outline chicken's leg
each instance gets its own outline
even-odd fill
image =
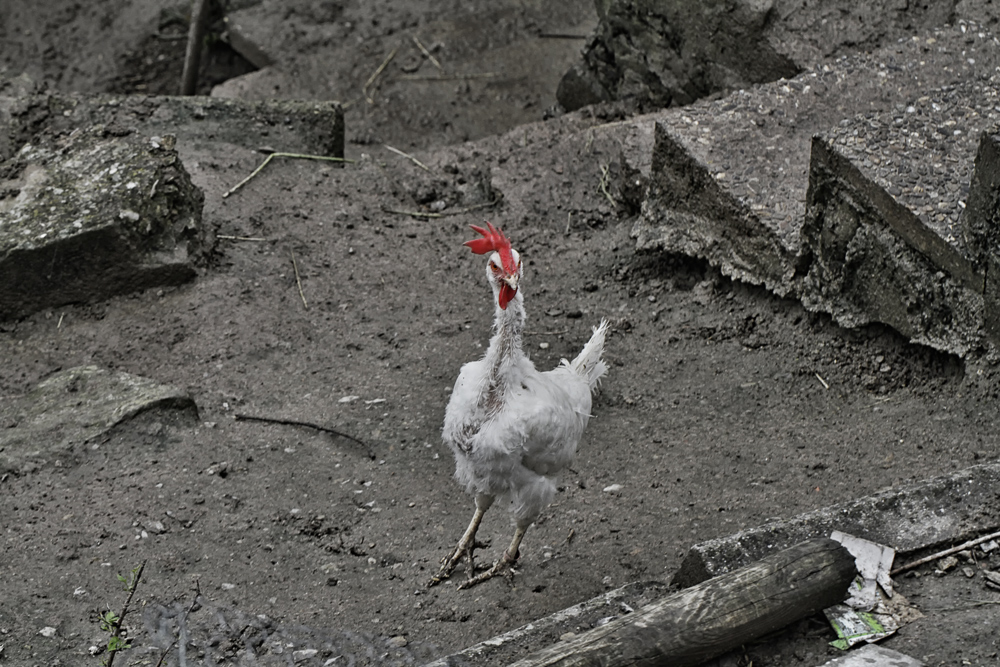
[[[443,566],[427,585],[431,587],[450,577],[451,573],[464,555],[468,555],[469,567],[469,576],[471,580],[475,573],[473,552],[476,545],[475,538],[485,512],[490,508],[494,501],[494,497],[486,494],[476,494],[476,508],[473,518],[456,547],[450,555],[442,559]]]
[[[512,576],[511,566],[519,559],[519,546],[531,522],[522,523],[518,522],[513,538],[509,546],[489,570],[469,579],[458,587],[462,591],[499,575]]]

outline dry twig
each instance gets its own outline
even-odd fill
[[[439,70],[443,71],[443,68],[438,60],[429,52],[415,35],[413,35],[412,38],[414,42],[423,55],[431,61]]]
[[[308,304],[305,297],[298,268],[296,259],[293,251],[290,251],[291,258],[298,291],[305,308],[308,309]]]
[[[222,235],[220,234],[216,236],[216,238],[224,240],[240,241],[257,242],[265,242],[269,240],[262,237],[248,237],[229,235]]]
[[[354,163],[354,160],[337,157],[303,154],[280,152],[275,152],[269,154],[265,160],[248,176],[222,195],[223,198],[227,198],[262,171],[273,158],[278,157],[301,159],[307,159],[348,163]]]
[[[305,427],[327,433],[350,440],[361,445],[366,448],[369,458],[374,459],[376,456],[368,444],[350,435],[332,428],[309,422],[297,420],[256,416],[237,413],[233,415],[237,421],[255,421],[274,424]]]
[[[459,215],[484,208],[494,207],[498,202],[498,200],[492,200],[492,201],[467,207],[439,213],[431,212],[411,211],[395,209],[382,205],[381,208],[384,212],[421,218],[426,218],[435,219]]]
[[[430,168],[413,156],[389,145],[385,144],[385,148],[397,154],[410,160],[415,164],[426,171],[431,172]]]
[[[427,76],[423,75],[404,75],[400,77],[401,80],[416,81],[445,81],[498,78],[502,76],[502,73],[492,72],[477,73]]]
[[[374,104],[374,99],[368,95],[368,89],[382,73],[395,56],[398,50],[398,46],[391,51],[382,63],[369,78],[364,85],[362,89],[363,94],[369,104]]]
[[[919,566],[958,552],[965,550],[991,540],[1000,538],[1000,532],[996,532],[966,542],[962,544],[928,556],[899,567],[891,571],[890,575],[891,577]]]
[[[610,202],[613,209],[617,209],[617,203],[611,195],[607,187],[610,176],[609,173],[609,165],[601,165],[602,176],[599,185],[602,192]]]

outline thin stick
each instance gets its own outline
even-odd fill
[[[303,154],[281,152],[269,153],[265,160],[247,177],[221,196],[227,198],[262,171],[273,158],[278,157],[301,159],[308,159],[349,163],[354,163],[354,160],[337,157]]]
[[[192,8],[191,17],[181,83],[181,94],[186,96],[193,95],[196,91],[201,52],[202,50],[210,0],[194,0]]]
[[[404,75],[400,77],[401,80],[418,81],[450,81],[457,80],[497,78],[502,76],[502,73],[492,72],[484,72],[480,73],[461,74],[445,75],[438,75],[434,76],[428,75]]]
[[[435,219],[459,215],[479,209],[495,206],[499,200],[494,200],[489,202],[484,203],[440,213],[401,210],[390,208],[384,205],[381,207],[384,212],[421,218],[430,218]]]
[[[57,330],[60,329],[65,315],[65,313],[61,313],[57,325]]]
[[[521,333],[524,335],[537,335],[548,336],[561,335],[569,333],[569,329],[566,330],[549,332],[543,331],[525,331]]]
[[[444,71],[439,61],[429,52],[415,35],[413,35],[412,38],[416,45],[425,57],[429,59],[439,70]]]
[[[222,234],[216,236],[216,238],[226,240],[240,241],[257,242],[265,242],[269,240],[262,237],[247,237],[227,235],[220,235]]]
[[[1000,605],[1000,600],[977,600],[972,602],[966,606],[946,608],[936,609],[927,609],[926,611],[937,613],[968,610],[977,607],[987,605]]]
[[[996,532],[972,540],[957,546],[931,555],[912,562],[895,569],[890,572],[890,576],[894,576],[900,573],[949,555],[962,551],[990,540],[1000,538],[1000,532]]]
[[[299,293],[305,309],[308,309],[308,304],[305,297],[298,268],[296,259],[293,251],[290,252],[295,278]]]
[[[418,166],[426,171],[431,172],[430,168],[413,156],[389,145],[385,144],[385,148],[397,154],[410,160]]]
[[[362,89],[363,94],[369,104],[374,104],[373,98],[369,96],[367,90],[383,72],[390,62],[395,56],[398,50],[398,46],[391,51],[382,63],[369,78],[364,85]]]
[[[601,165],[602,176],[600,182],[600,189],[609,201],[614,209],[617,209],[617,204],[607,189],[607,185],[609,177],[609,167],[606,165]]]
[[[823,386],[824,388],[828,390],[830,389],[830,385],[820,376],[818,372],[814,372],[815,377],[816,377]]]
[[[327,433],[353,441],[363,446],[368,450],[368,454],[370,458],[375,459],[374,453],[366,443],[350,435],[332,428],[309,422],[289,419],[275,418],[256,416],[237,413],[234,416],[237,421],[255,421],[274,424],[305,427]]]
[[[128,589],[128,595],[112,631],[112,637],[120,638],[122,626],[135,592],[139,583],[146,561],[144,560],[136,571],[135,576]],[[114,659],[118,652],[118,649],[114,649],[109,652],[107,660],[105,663],[106,667],[112,667]]]

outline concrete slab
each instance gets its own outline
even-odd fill
[[[189,414],[193,418],[197,416],[197,409],[192,398],[179,389],[158,383],[151,379],[122,372],[115,372],[93,366],[83,366],[62,371],[50,377],[24,396],[6,397],[0,404],[0,473],[30,471],[43,463],[60,461],[67,465],[71,458],[79,453],[78,447],[142,412],[158,408]]]
[[[776,550],[780,550],[812,537],[826,536],[836,530],[895,548],[900,562],[899,554],[926,548],[945,542],[960,540],[985,529],[1000,526],[1000,498],[995,491],[1000,485],[1000,463],[978,466],[904,487],[889,489],[869,497],[817,510],[788,519],[778,520],[724,537],[704,542],[691,548],[672,580],[672,584],[687,587],[751,563]]]

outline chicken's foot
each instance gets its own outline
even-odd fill
[[[434,586],[449,577],[463,556],[467,556],[469,563],[469,576],[471,577],[475,574],[474,555],[474,549],[482,544],[476,542],[476,534],[485,513],[492,504],[494,498],[480,494],[476,498],[476,510],[470,523],[455,549],[450,554],[441,560],[442,566],[439,571],[428,583],[428,587]]]
[[[519,557],[519,546],[527,529],[527,525],[523,526],[518,525],[510,545],[490,569],[475,576],[471,576],[457,588],[461,590],[465,590],[497,576],[513,577],[514,571],[512,567],[517,561]]]

